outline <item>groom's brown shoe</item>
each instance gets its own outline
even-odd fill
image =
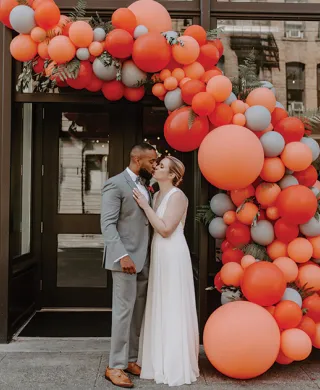
[[[129,362],[128,364],[128,368],[124,371],[130,372],[129,373],[136,376],[140,376],[141,372],[141,368],[137,363],[133,362]]]
[[[123,370],[119,369],[114,369],[107,367],[105,374],[105,378],[110,381],[116,386],[122,387],[125,388],[131,388],[134,386],[132,382],[125,372]]]

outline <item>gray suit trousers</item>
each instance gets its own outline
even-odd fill
[[[145,264],[140,273],[132,275],[125,273],[112,270],[113,284],[112,325],[111,344],[111,348],[109,360],[109,368],[126,369],[128,366],[128,362],[136,362],[138,357],[139,341],[141,327],[146,303],[149,268],[149,258]]]

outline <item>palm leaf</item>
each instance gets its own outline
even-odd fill
[[[86,0],[78,0],[77,4],[72,11],[69,16],[70,20],[75,21],[76,21],[86,16],[86,10],[87,4]]]
[[[202,223],[207,226],[208,225],[209,225],[212,220],[216,217],[214,213],[212,211],[210,207],[210,205],[202,205],[197,207],[196,215],[195,220],[198,222]]]

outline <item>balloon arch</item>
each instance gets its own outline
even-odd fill
[[[33,80],[41,81],[42,90],[54,86],[101,91],[108,101],[116,101],[125,98],[136,103],[144,97],[146,85],[151,85],[153,94],[163,101],[169,113],[164,129],[165,139],[172,148],[184,152],[198,149],[198,159],[201,172],[210,183],[223,191],[213,197],[210,204],[212,214],[208,232],[215,238],[222,240],[222,268],[215,278],[215,288],[222,292],[222,306],[211,315],[204,330],[204,347],[209,360],[219,371],[231,377],[245,379],[257,376],[268,370],[274,362],[286,364],[307,358],[313,347],[320,348],[320,229],[318,201],[320,190],[315,162],[319,156],[319,144],[308,136],[308,123],[298,118],[290,117],[282,105],[277,102],[272,84],[266,82],[254,88],[244,86],[243,93],[234,94],[232,82],[216,66],[223,53],[223,45],[213,31],[207,32],[199,25],[189,26],[182,35],[173,31],[170,15],[162,5],[152,0],[140,0],[113,13],[111,22],[105,23],[98,17],[85,21],[84,3],[80,0],[71,16],[63,16],[53,0],[0,0],[0,21],[20,34],[11,41],[10,52],[15,59],[25,63],[19,82],[22,87]]]

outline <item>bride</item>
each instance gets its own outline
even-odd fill
[[[138,204],[144,211],[154,229],[154,234],[151,249],[151,258],[148,291],[145,315],[140,341],[139,362],[141,366],[141,378],[155,380],[157,384],[163,383],[173,387],[194,382],[199,375],[198,361],[199,345],[199,336],[191,260],[189,251],[184,234],[184,227],[188,205],[188,200],[182,191],[177,188],[182,181],[185,170],[183,163],[174,157],[168,156],[161,160],[154,173],[154,179],[159,183],[160,191],[155,194],[152,209],[146,199],[136,188],[133,195]]]

